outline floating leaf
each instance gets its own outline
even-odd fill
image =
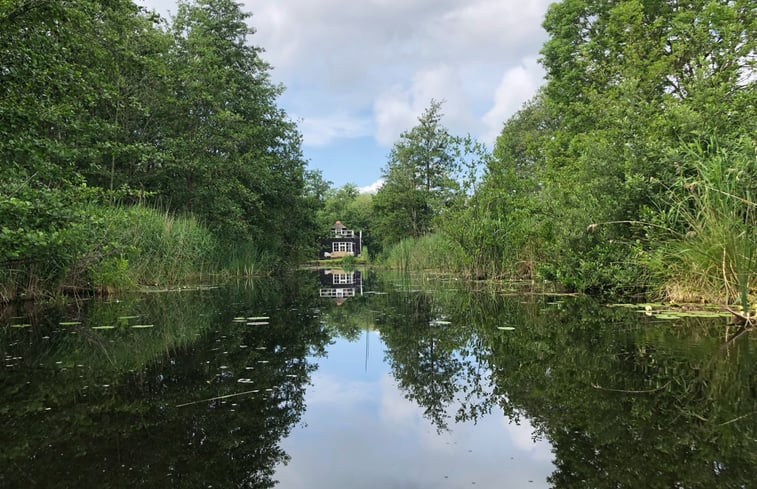
[[[654,314],[653,317],[657,319],[672,320],[682,319],[681,318],[681,316],[674,315],[670,314]]]

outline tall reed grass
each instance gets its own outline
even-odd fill
[[[84,262],[95,261],[88,267],[91,282],[94,287],[101,290],[127,289],[139,285],[170,285],[195,280],[210,272],[218,244],[213,235],[193,216],[178,216],[166,211],[140,206],[108,207],[98,209],[102,216],[102,235],[94,239],[100,245],[91,250]]]
[[[465,263],[465,251],[461,246],[444,235],[436,233],[416,238],[407,238],[399,242],[386,251],[384,262],[389,267],[402,272],[429,270],[454,271],[462,271]]]
[[[53,296],[62,291],[107,293],[147,286],[169,286],[222,279],[232,276],[250,276],[262,274],[276,266],[277,260],[270,253],[262,251],[251,242],[241,243],[223,243],[194,217],[178,215],[158,209],[141,206],[118,206],[90,203],[85,210],[86,220],[64,255],[17,263],[0,271],[0,302],[6,302],[21,298],[36,298]]]
[[[672,298],[697,295],[706,300],[728,304],[737,304],[747,316],[754,307],[757,284],[757,160],[753,143],[742,142],[739,147],[731,149],[720,148],[713,142],[707,150],[699,146],[688,152],[692,160],[693,177],[681,177],[679,198],[672,207],[671,218],[679,228],[682,223],[686,233],[664,246],[661,265],[665,269],[665,289]]]

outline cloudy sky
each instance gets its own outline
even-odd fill
[[[469,133],[490,145],[504,122],[532,96],[543,81],[543,71],[537,62],[538,52],[546,37],[541,25],[546,9],[553,0],[245,0],[243,9],[254,15],[248,21],[257,31],[250,42],[265,49],[264,59],[273,66],[272,79],[287,88],[279,103],[299,125],[304,137],[304,153],[312,168],[320,169],[337,187],[349,182],[367,188],[379,180],[390,149],[402,131],[409,129],[432,98],[444,101],[444,124],[455,134]],[[138,4],[154,9],[167,18],[176,11],[176,0],[137,0]]]

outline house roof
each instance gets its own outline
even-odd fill
[[[336,221],[333,227],[335,229],[345,229],[346,227],[340,222],[342,221]]]

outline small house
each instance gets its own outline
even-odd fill
[[[363,294],[363,286],[362,275],[360,271],[347,271],[340,269],[319,269],[319,279],[321,286],[319,290],[320,297],[336,299],[339,303],[348,298]]]
[[[340,258],[347,256],[360,256],[362,245],[362,231],[356,232],[349,229],[338,220],[331,229],[329,237],[321,241],[321,250],[319,255],[319,259]]]

